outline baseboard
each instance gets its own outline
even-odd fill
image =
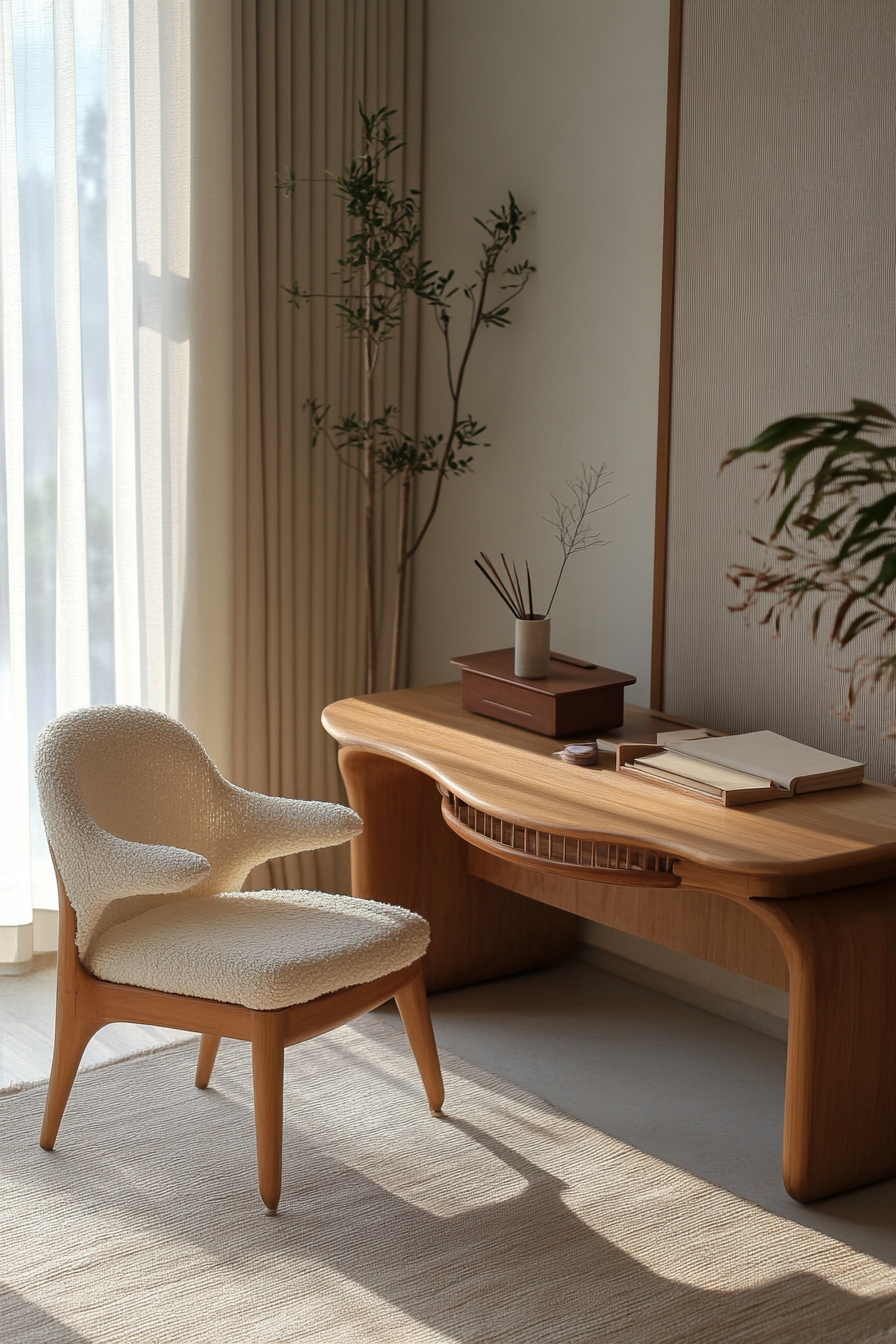
[[[57,959],[56,952],[35,953],[28,961],[7,963],[0,963],[0,977],[25,975],[40,970],[47,969],[56,965]]]
[[[0,927],[0,975],[22,975],[55,962],[58,937],[58,909],[34,908],[32,912],[32,921],[25,925]]]
[[[577,959],[605,971],[776,1039],[787,1041],[789,997],[787,993],[681,953],[668,955],[679,975],[647,963],[648,958],[655,963],[660,954],[669,952],[632,935],[619,934],[618,931],[600,928],[601,945],[596,944],[593,925],[588,940],[579,943],[575,955]],[[605,935],[616,935],[611,940],[623,944],[620,949],[605,946],[611,939]]]

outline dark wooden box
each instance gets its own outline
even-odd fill
[[[522,727],[546,736],[564,738],[591,731],[596,732],[622,726],[624,717],[624,687],[635,683],[635,677],[625,673],[552,654],[549,677],[538,680],[520,679],[513,674],[514,650],[510,648],[452,658],[451,665],[461,670],[462,707],[466,710]]]

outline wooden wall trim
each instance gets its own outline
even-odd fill
[[[654,568],[650,707],[662,710],[663,688],[669,486],[669,465],[671,426],[677,212],[681,73],[682,0],[670,0],[669,58],[668,71],[661,312]]]

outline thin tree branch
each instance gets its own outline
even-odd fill
[[[318,426],[317,432],[324,438],[328,445],[338,458],[345,466],[363,476],[363,470],[355,463],[343,456],[341,447],[328,428],[325,424],[321,423]]]
[[[432,522],[438,507],[442,486],[456,435],[460,417],[459,406],[466,369],[480,322],[485,300],[488,276],[483,281],[480,296],[476,323],[469,332],[464,351],[458,370],[456,383],[452,397],[452,414],[450,430],[445,443],[438,468],[433,498],[429,510],[416,538],[408,550],[409,558],[415,554]]]

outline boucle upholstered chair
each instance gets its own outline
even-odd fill
[[[338,805],[267,797],[237,788],[222,778],[197,739],[178,722],[151,710],[127,706],[104,706],[68,713],[46,727],[37,742],[36,773],[42,813],[59,883],[60,923],[55,1047],[40,1146],[52,1150],[83,1051],[93,1034],[108,1022],[127,1021],[201,1032],[196,1086],[207,1087],[221,1036],[251,1041],[259,1189],[267,1211],[276,1213],[281,1189],[284,1048],[342,1024],[395,997],[434,1115],[445,1096],[420,966],[430,936],[427,921],[405,909],[356,898],[308,891],[239,891],[251,868],[268,858],[343,842],[363,829],[357,813]]]

